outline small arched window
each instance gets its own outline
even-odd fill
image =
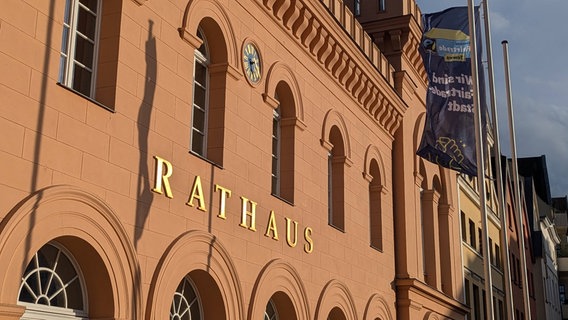
[[[295,140],[296,118],[294,98],[291,88],[286,82],[280,81],[276,87],[274,99],[277,103],[273,110],[272,133],[272,151],[271,194],[290,203],[294,203],[294,192],[295,158],[294,150]]]
[[[87,315],[86,296],[83,279],[78,266],[71,255],[62,247],[55,243],[47,243],[34,256],[26,268],[23,275],[18,298],[19,303],[26,306],[26,312],[21,319],[35,319],[39,317],[45,319],[86,319]]]

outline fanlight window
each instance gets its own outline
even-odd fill
[[[202,320],[202,313],[199,298],[193,285],[188,278],[184,278],[177,288],[173,298],[170,313],[170,320]]]
[[[264,320],[278,320],[278,314],[276,310],[276,308],[272,300],[269,300],[266,307],[264,316]]]
[[[83,282],[81,275],[70,254],[55,244],[49,243],[45,245],[35,254],[25,270],[19,292],[19,302],[26,305],[30,312],[38,312],[39,309],[43,313],[58,313],[59,318],[70,316],[75,317],[83,317],[87,315],[85,302],[86,300]],[[68,310],[63,312],[62,308]]]

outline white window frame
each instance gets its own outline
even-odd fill
[[[88,299],[84,277],[79,265],[75,260],[72,254],[64,247],[54,242],[49,242],[48,244],[53,246],[58,249],[61,253],[65,255],[75,269],[77,276],[82,288],[83,310],[78,310],[67,308],[37,304],[19,301],[16,304],[27,307],[21,319],[24,320],[54,320],[58,319],[69,320],[88,320]],[[23,282],[20,289],[18,292],[22,291]],[[35,259],[36,255],[35,256],[31,259]]]
[[[273,112],[273,119],[272,142],[272,159],[276,161],[276,167],[272,166],[272,170],[271,179],[272,177],[271,185],[273,184],[272,191],[273,195],[280,196],[281,190],[281,142],[282,137],[281,130],[281,110],[279,105]],[[274,140],[276,140],[276,145],[274,145]],[[276,126],[276,130],[274,130],[274,126]],[[277,131],[275,136],[274,131]]]
[[[200,320],[204,320],[204,315],[202,303],[202,300],[197,289],[197,287],[190,277],[186,276],[182,281],[183,283],[187,282],[189,286],[195,295],[195,300],[187,303],[188,307],[186,311],[185,309],[183,314],[185,314],[185,312],[190,312],[194,302],[196,301],[198,307]],[[186,298],[182,292],[178,292],[177,288],[176,287],[176,292],[174,293],[174,297],[172,297],[172,305],[174,302],[174,298],[177,294],[178,295],[182,296],[185,301],[187,299]],[[170,320],[173,316],[170,312]],[[177,310],[178,312],[181,310]]]
[[[279,317],[278,312],[276,306],[272,299],[270,299],[265,309],[264,316],[264,320],[279,320]],[[274,313],[275,314],[270,315],[268,311],[269,311],[268,307],[271,306]]]
[[[100,28],[102,13],[102,4],[103,0],[97,0],[97,13],[92,12],[88,7],[80,3],[80,0],[66,0],[65,14],[64,19],[63,26],[62,43],[60,59],[60,67],[59,82],[63,85],[81,94],[85,94],[73,88],[73,84],[75,76],[75,63],[91,71],[91,80],[88,98],[95,98],[96,80],[98,59]],[[75,48],[77,37],[82,37],[93,43],[93,62],[92,68],[88,68],[76,60],[75,52]],[[78,20],[80,7],[95,15],[95,29],[94,40],[92,41],[78,31]],[[67,29],[68,34],[65,33]]]
[[[191,131],[190,144],[189,148],[191,152],[205,158],[207,157],[208,136],[209,100],[210,75],[209,72],[209,58],[197,49],[194,51],[194,59],[193,82],[192,90],[193,96],[192,106]],[[198,85],[205,88],[205,93],[204,106],[198,106],[195,102],[195,87]],[[195,109],[197,108],[204,111],[204,127],[202,132],[195,127]],[[196,82],[195,74],[197,64],[201,64],[205,69],[205,85]],[[197,131],[203,134],[202,150],[194,150],[193,147],[194,131]],[[203,44],[205,47],[205,51],[209,56],[209,52],[207,42],[202,30],[197,31],[202,35]]]

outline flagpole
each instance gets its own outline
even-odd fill
[[[479,192],[483,239],[482,244],[484,253],[484,274],[485,282],[484,282],[486,294],[485,295],[486,315],[485,319],[494,319],[492,292],[492,279],[491,268],[489,260],[490,252],[488,234],[488,225],[486,199],[486,191],[484,175],[485,175],[484,150],[482,144],[483,134],[480,107],[479,84],[478,73],[475,19],[473,0],[468,0],[468,12],[469,24],[472,78],[473,99],[474,107],[474,122],[476,142],[477,178],[478,188]]]
[[[502,41],[504,61],[507,96],[509,120],[509,127],[511,143],[513,178],[514,193],[517,221],[517,228],[519,233],[520,243],[520,250],[521,260],[523,264],[522,271],[522,280],[523,292],[524,308],[526,319],[531,320],[530,307],[530,302],[528,288],[528,286],[526,259],[523,222],[522,205],[520,197],[520,189],[518,169],[517,161],[516,146],[512,100],[509,63],[508,42],[505,40]]]
[[[514,307],[512,299],[512,288],[510,272],[509,245],[507,230],[508,230],[508,225],[504,192],[501,159],[501,154],[496,97],[495,89],[491,34],[490,29],[490,21],[488,0],[482,0],[483,5],[485,33],[486,52],[488,64],[488,72],[491,110],[493,123],[492,124],[494,139],[494,151],[496,171],[497,194],[501,223],[501,235],[502,241],[501,252],[495,253],[497,258],[497,254],[501,254],[501,259],[504,263],[503,269],[504,277],[506,312],[510,316],[514,315]]]

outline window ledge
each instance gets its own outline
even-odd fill
[[[381,248],[377,247],[373,245],[370,245],[371,248],[379,252],[384,253],[384,250]]]
[[[273,193],[271,193],[272,196],[290,205],[290,206],[294,206],[294,203],[284,198],[283,198],[280,196]]]
[[[117,113],[116,112],[114,109],[99,102],[94,99],[79,92],[59,82],[57,82],[57,85],[69,91],[82,97],[99,106],[104,109],[113,113]]]
[[[343,233],[346,233],[346,231],[330,223],[328,223],[329,226]]]
[[[214,166],[220,169],[224,169],[223,166],[222,166],[203,156],[191,150],[187,151],[192,155],[196,157],[201,159],[201,160],[205,161]]]

